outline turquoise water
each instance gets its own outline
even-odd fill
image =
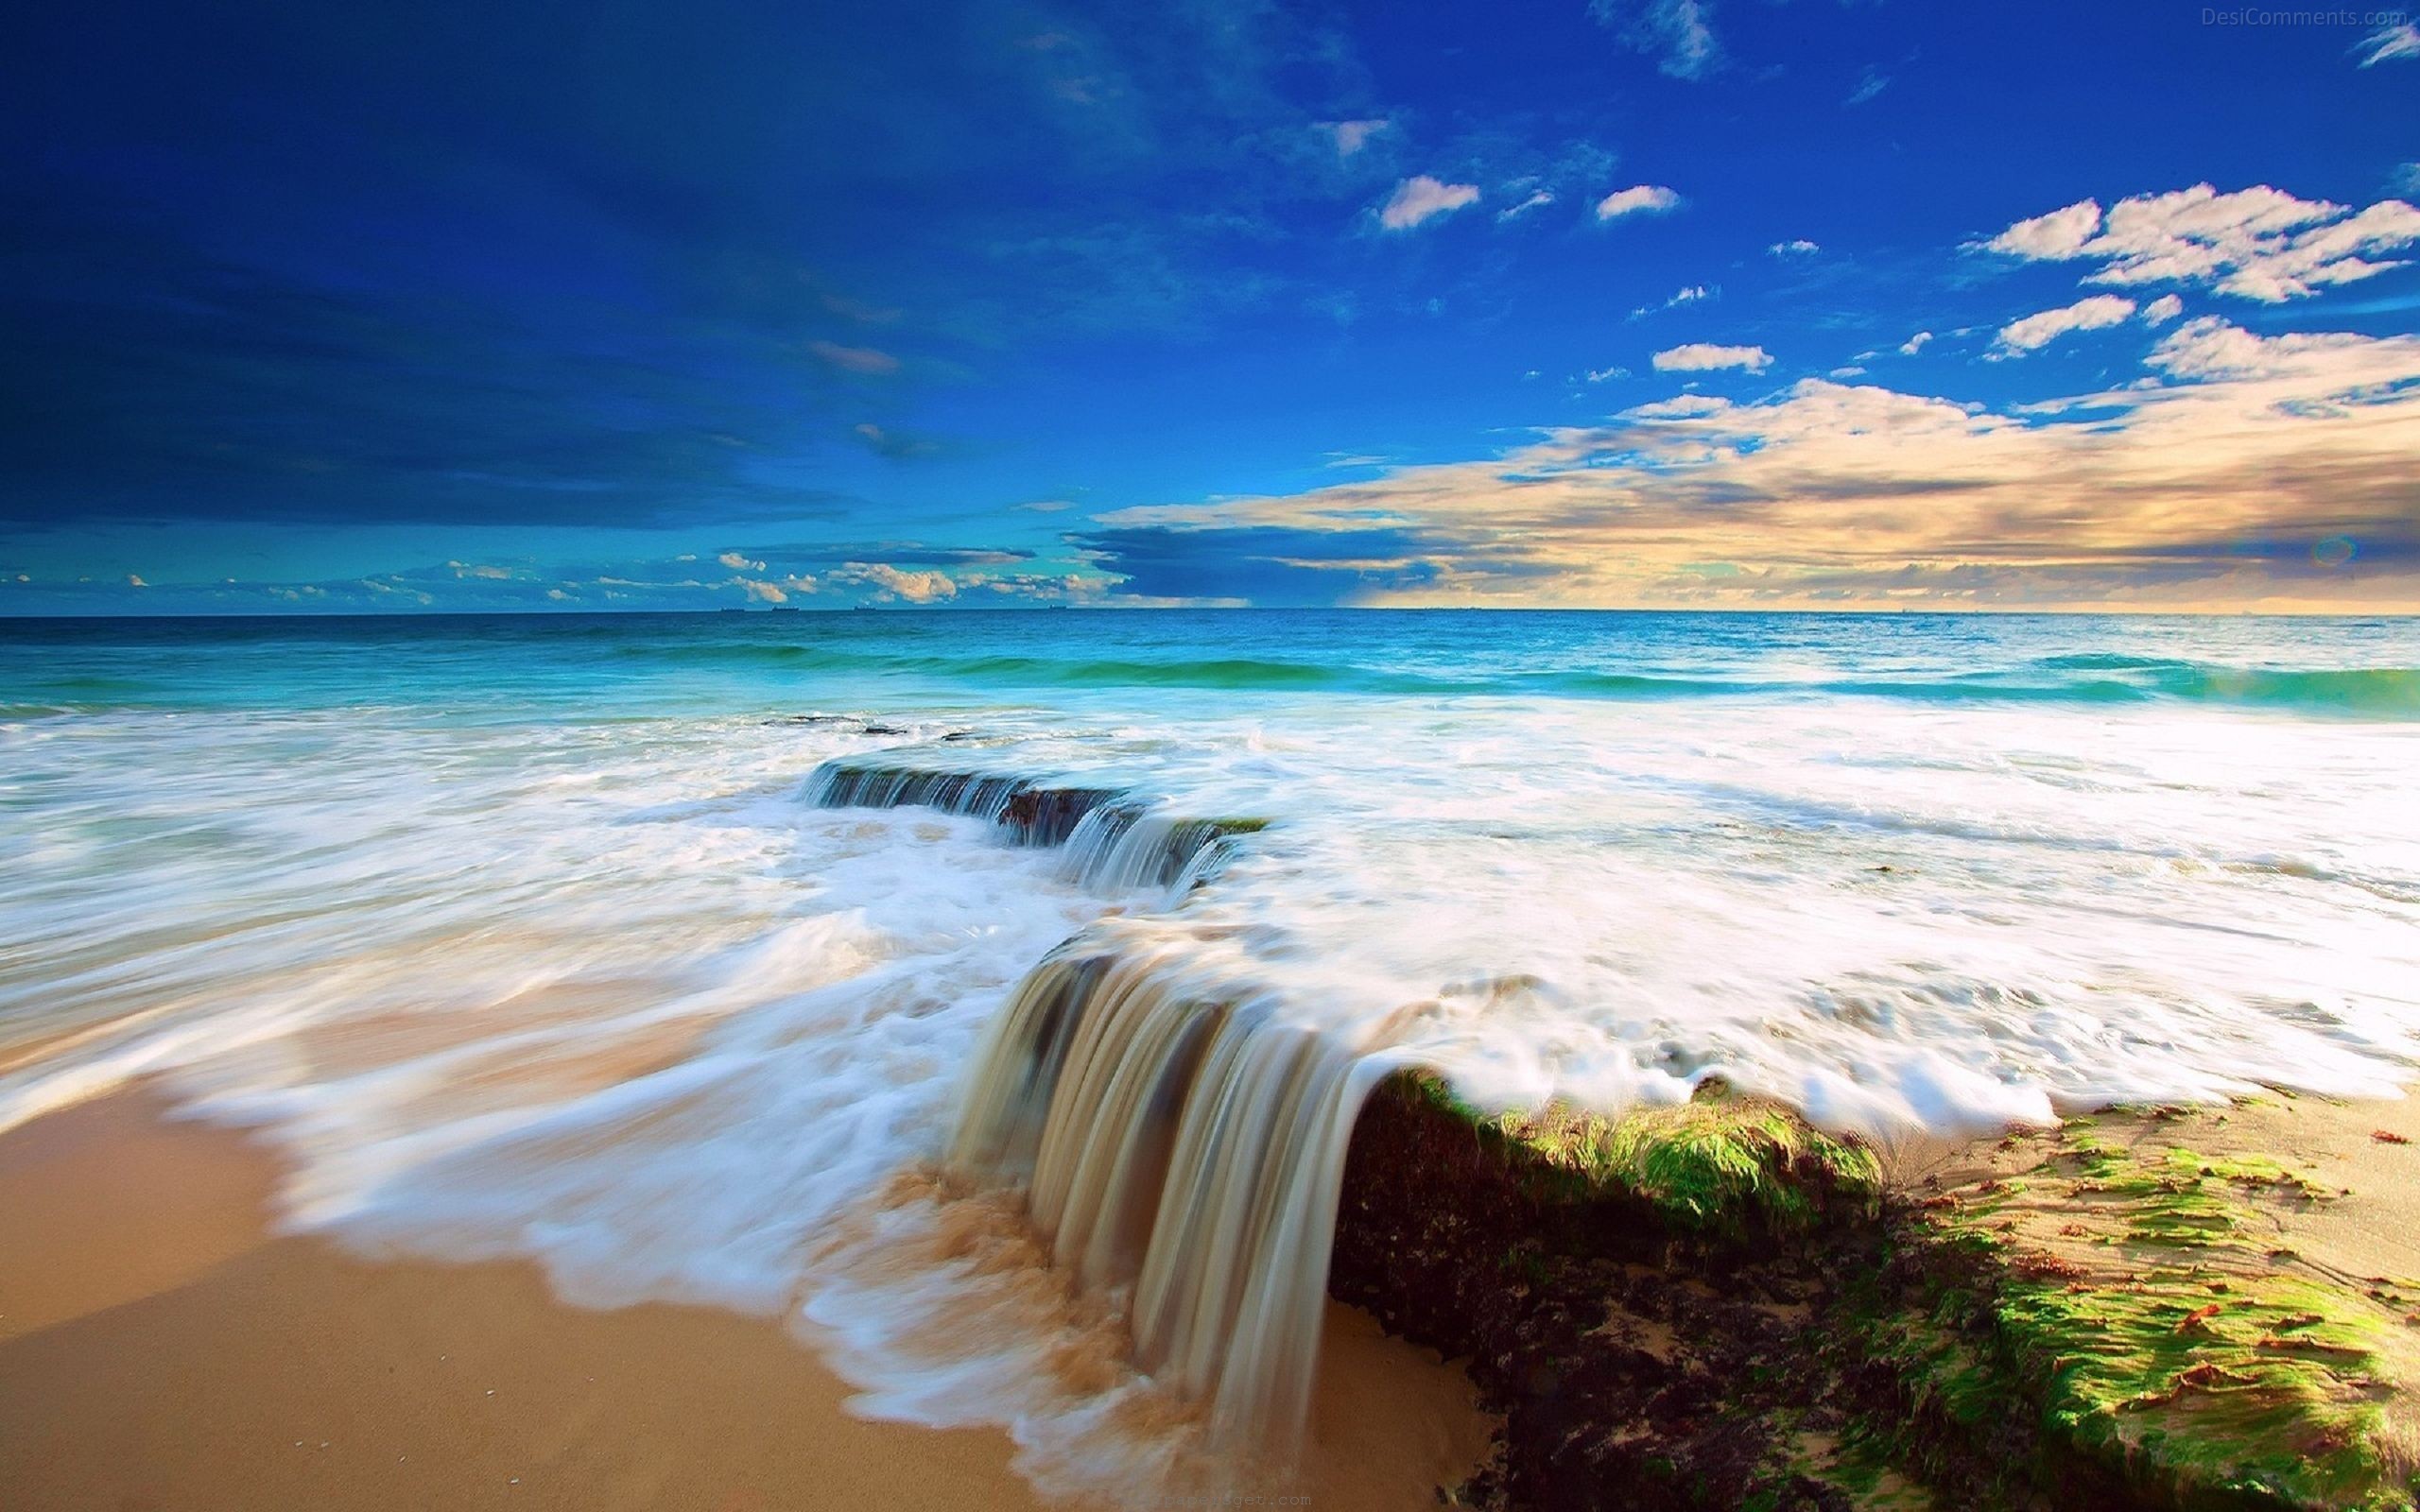
[[[1161,1002],[1235,1002],[1346,1068],[1424,1064],[1487,1107],[1668,1103],[1715,1076],[1876,1140],[1989,1127],[2112,1102],[2213,1099],[2270,1086],[2396,1096],[2420,1064],[2420,621],[1748,615],[1055,612],[0,623],[0,1125],[151,1075],[196,1115],[258,1127],[291,1158],[285,1221],[391,1252],[535,1258],[576,1301],[683,1300],[786,1315],[865,1391],[864,1411],[924,1422],[1014,1422],[1029,1472],[1047,1485],[1133,1485],[1137,1453],[1104,1406],[1161,1388],[1131,1369],[1054,1375],[1085,1323],[1056,1284],[968,1264],[946,1202],[900,1184],[940,1159],[1018,982],[1070,938],[1149,966]],[[1062,845],[1020,844],[992,808],[819,806],[829,762],[1115,797]],[[1118,856],[1208,830],[1223,823],[1214,867]]]
[[[1045,699],[1119,690],[1653,699],[1728,696],[1859,696],[1940,701],[2202,702],[2323,714],[2420,716],[2420,631],[2411,620],[2013,616],[1315,611],[1220,611],[504,616],[147,621],[0,621],[0,685],[13,713],[116,706],[295,708],[427,698],[592,701],[635,713],[755,708],[799,694],[994,701],[1025,692]]]

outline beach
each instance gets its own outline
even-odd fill
[[[0,1171],[9,1184],[0,1375],[7,1479],[38,1505],[475,1505],[1125,1504],[1194,1495],[1309,1495],[1316,1505],[1703,1506],[1927,1484],[1957,1506],[2243,1487],[2325,1508],[2405,1474],[2411,1077],[2420,1062],[2419,646],[2408,623],[1767,616],[1066,613],[48,625],[2,637],[7,957],[0,957]]]
[[[237,1134],[164,1119],[158,1099],[132,1092],[80,1106],[0,1136],[0,1476],[11,1509],[160,1508],[689,1507],[742,1512],[843,1506],[1011,1508],[1049,1506],[1012,1469],[1012,1442],[994,1430],[935,1431],[862,1419],[846,1407],[852,1389],[775,1322],[703,1308],[647,1304],[602,1314],[565,1307],[527,1263],[454,1265],[361,1258],[317,1239],[271,1236],[265,1228],[276,1161]],[[1340,1305],[1329,1315],[1309,1458],[1297,1476],[1249,1484],[1248,1495],[1308,1497],[1315,1507],[1387,1509],[1426,1504],[1485,1457],[1489,1424],[1461,1374]]]

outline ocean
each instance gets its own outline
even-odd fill
[[[2129,1102],[2203,1101],[2266,1089],[2394,1096],[2420,1064],[2420,620],[2374,619],[1069,610],[0,623],[0,1126],[151,1076],[193,1117],[254,1126],[291,1160],[280,1221],[379,1253],[534,1258],[574,1303],[673,1298],[786,1317],[865,1391],[864,1411],[925,1422],[1008,1422],[1045,1485],[1099,1483],[1176,1450],[1121,1428],[1170,1392],[1236,1424],[1285,1420],[1308,1366],[1289,1340],[1325,1262],[1321,1214],[1359,1094],[1391,1069],[1428,1068],[1483,1108],[1672,1103],[1712,1078],[1886,1144]],[[1002,1263],[1032,1224],[1108,1314]]]

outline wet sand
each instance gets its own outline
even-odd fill
[[[994,1430],[932,1431],[851,1417],[850,1388],[772,1320],[655,1304],[599,1314],[559,1304],[531,1265],[363,1262],[320,1240],[271,1236],[264,1219],[279,1173],[270,1155],[232,1131],[162,1120],[158,1102],[124,1092],[37,1120],[0,1138],[0,1497],[10,1512],[269,1512],[285,1508],[688,1508],[740,1512],[853,1506],[1016,1509],[1045,1505],[1013,1471],[1009,1436]],[[1365,1314],[1331,1307],[1305,1475],[1286,1491],[1337,1512],[1423,1507],[1477,1467],[1490,1428],[1462,1372],[1382,1333]]]

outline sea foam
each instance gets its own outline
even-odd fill
[[[864,1389],[863,1410],[926,1422],[1004,1422],[1050,1486],[1160,1473],[1200,1449],[1225,1369],[1176,1334],[1132,1357],[1132,1215],[1099,1193],[1046,1195],[1047,1227],[1073,1236],[1054,1269],[1029,1197],[1032,1162],[964,1145],[987,1056],[1030,976],[1064,947],[1146,960],[1201,1003],[1248,1004],[1254,1031],[1294,1036],[1344,1097],[1388,1065],[1429,1066],[1483,1108],[1671,1103],[1714,1077],[1871,1138],[1986,1128],[2110,1102],[2212,1099],[2266,1087],[2393,1096],[2420,1062],[2420,726],[2363,700],[2307,717],[2293,703],[2364,685],[2303,682],[2287,701],[2190,696],[1942,697],[1840,690],[1945,669],[1915,655],[1760,646],[1715,668],[1723,694],[1653,701],[1503,691],[1502,649],[1457,652],[1426,623],[1359,660],[1422,688],[1066,685],[1011,665],[1009,686],[718,652],[726,627],[456,646],[282,645],[275,697],[112,652],[75,678],[179,690],[97,705],[27,673],[0,730],[1,1125],[153,1074],[194,1114],[256,1126],[292,1160],[280,1221],[377,1252],[536,1259],[575,1303],[673,1298],[786,1317]],[[2003,648],[2005,679],[2182,684],[2177,630],[2138,655],[2062,634]],[[1006,785],[960,813],[939,788],[835,789],[847,764],[992,773]],[[1122,667],[1154,659],[1121,627],[1013,656]],[[983,660],[959,640],[902,648],[852,626],[853,657]],[[1640,653],[1657,678],[1699,677],[1706,657]],[[1196,661],[1287,662],[1282,646],[1235,644]]]

